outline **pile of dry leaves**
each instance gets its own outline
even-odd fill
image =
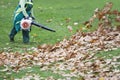
[[[115,68],[119,66],[120,64],[120,62],[117,61],[120,60],[120,56],[115,56],[111,59],[106,59],[96,57],[95,54],[99,51],[107,51],[119,48],[120,46],[120,32],[116,30],[106,29],[105,30],[104,28],[103,33],[99,33],[99,31],[90,32],[88,33],[78,32],[74,35],[68,40],[65,39],[59,43],[53,46],[47,45],[45,44],[41,46],[38,46],[38,48],[31,48],[31,50],[35,51],[31,54],[27,53],[20,54],[16,52],[17,53],[10,53],[4,52],[0,54],[0,65],[4,65],[9,66],[11,70],[17,71],[31,65],[40,65],[43,70],[49,69],[53,70],[56,73],[62,74],[57,70],[70,70],[70,74],[63,74],[63,76],[71,77],[76,76],[74,77],[81,76],[87,79],[90,78],[103,77],[107,77],[113,78],[111,77],[118,76],[120,79],[120,70],[114,69],[112,68]],[[54,64],[53,65],[50,69],[50,67],[50,65],[55,62],[58,62]],[[6,69],[9,70],[8,66]]]
[[[17,52],[16,53],[12,53],[4,52],[0,53],[0,65],[2,65],[6,66],[6,69],[4,70],[9,70],[18,71],[27,67],[31,65],[37,65],[41,66],[41,69],[44,70],[50,69],[51,70],[55,73],[57,73],[70,79],[67,80],[71,80],[71,77],[79,77],[79,76],[83,77],[83,79],[87,80],[89,79],[94,80],[92,79],[98,80],[96,79],[102,80],[106,79],[107,80],[116,80],[120,79],[120,70],[116,67],[119,67],[120,63],[120,56],[113,56],[113,58],[111,59],[106,59],[95,56],[96,55],[98,51],[108,51],[120,48],[120,33],[119,29],[115,29],[99,27],[98,30],[97,30],[93,32],[88,32],[86,33],[79,31],[68,40],[66,39],[52,46],[51,45],[47,45],[45,44],[36,48],[34,47],[28,50],[32,50],[33,52],[32,54],[26,53],[21,54]],[[67,70],[71,71],[69,73],[65,73],[66,69]],[[51,65],[52,63],[52,67]]]

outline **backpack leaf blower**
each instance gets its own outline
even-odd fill
[[[27,30],[30,29],[31,25],[34,25],[41,28],[52,32],[56,32],[56,31],[45,26],[34,21],[30,18],[28,19],[22,19],[20,25],[23,30]]]

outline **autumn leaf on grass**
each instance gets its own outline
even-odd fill
[[[70,32],[74,31],[73,30],[72,26],[68,25],[67,28],[69,31]]]
[[[78,22],[75,22],[73,23],[75,27],[76,26],[78,25]]]
[[[46,22],[49,23],[53,21],[53,19],[47,19]]]
[[[71,20],[71,18],[67,18],[65,19],[66,23],[69,23]]]

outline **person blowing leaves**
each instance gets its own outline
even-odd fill
[[[29,30],[25,30],[21,29],[20,23],[23,18],[28,19],[30,17],[33,19],[35,19],[33,15],[33,0],[20,0],[18,5],[15,10],[14,15],[13,23],[13,27],[9,35],[10,41],[13,42],[14,42],[14,38],[17,33],[21,30],[22,30],[23,42],[24,43],[29,43],[29,36],[30,28]]]

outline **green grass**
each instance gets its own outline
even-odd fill
[[[53,78],[57,80],[58,79],[65,79],[67,78],[61,75],[63,74],[57,74],[55,73],[51,70],[41,70],[40,66],[32,66],[34,67],[27,68],[23,70],[21,70],[18,72],[17,73],[12,71],[4,71],[6,72],[0,71],[0,80],[6,79],[7,80],[21,79],[22,78],[28,76],[33,76],[34,78],[34,75],[40,76],[38,77],[43,79],[41,80],[45,80],[47,78],[52,76]],[[72,80],[75,80],[79,78],[73,77],[72,76]],[[65,71],[63,72],[69,73],[69,71]],[[2,69],[1,67],[0,69]]]
[[[68,37],[77,32],[75,31],[81,27],[83,27],[82,23],[87,20],[92,16],[94,10],[98,7],[98,8],[102,8],[106,2],[110,1],[113,2],[114,6],[112,7],[115,9],[119,9],[119,0],[102,0],[98,1],[94,0],[88,1],[90,0],[81,0],[83,1],[77,0],[69,0],[69,3],[68,0],[61,1],[59,0],[51,0],[47,1],[41,0],[35,0],[34,3],[34,14],[36,18],[36,22],[37,21],[42,24],[54,29],[58,32],[54,33],[41,29],[38,28],[34,26],[33,25],[32,30],[30,33],[30,44],[26,45],[22,43],[22,36],[21,32],[18,33],[15,38],[15,43],[10,43],[9,40],[8,35],[12,27],[12,23],[13,13],[16,6],[18,2],[19,1],[15,1],[3,0],[0,3],[0,35],[1,33],[0,40],[0,46],[2,51],[4,47],[10,48],[8,47],[15,49],[15,50],[17,49],[19,50],[24,47],[25,48],[31,47],[39,45],[46,43],[47,44],[55,44],[55,43],[60,41],[65,37],[70,38]],[[72,33],[68,31],[67,26],[67,25],[71,25],[73,27],[73,31]],[[76,26],[73,25],[74,22],[78,22],[80,24]],[[66,23],[66,19],[67,19],[69,18],[71,19],[69,23]],[[45,22],[50,20],[52,19],[52,21],[50,22]]]
[[[61,41],[64,37],[68,38],[73,34],[77,31],[76,30],[80,28],[80,27],[84,27],[82,24],[83,22],[87,20],[92,16],[93,12],[96,8],[102,8],[106,2],[113,2],[113,9],[115,9],[120,10],[120,4],[119,6],[120,0],[34,0],[34,14],[36,18],[36,22],[37,21],[40,23],[56,30],[56,33],[54,33],[41,29],[38,28],[34,26],[33,25],[32,30],[30,33],[30,38],[31,36],[30,43],[31,44],[23,44],[22,41],[22,37],[21,32],[18,33],[15,38],[15,42],[13,43],[9,42],[9,40],[8,35],[12,27],[12,23],[13,15],[14,10],[18,2],[18,0],[1,0],[0,3],[0,43],[0,51],[15,51],[24,52],[26,51],[22,49],[24,48],[37,47],[38,45],[45,44],[56,44],[54,43]],[[2,80],[5,76],[7,80],[13,80],[13,78],[20,78],[29,73],[29,69],[25,69],[27,70],[23,70],[17,73],[13,72],[10,73],[12,74],[6,74],[9,72],[0,72],[0,80]],[[36,67],[32,67],[31,70],[32,70],[31,74],[37,74],[42,76],[43,77],[53,76],[56,78],[62,78],[62,76],[57,74],[55,74],[50,71],[44,72],[40,71],[40,68]],[[112,56],[116,56],[119,55],[120,49],[118,49],[118,50],[106,52],[100,52],[97,56],[109,58],[112,58]],[[68,31],[67,26],[67,25],[71,25],[73,27],[73,31],[72,33]],[[69,18],[71,19],[69,23],[66,23],[66,19],[67,19]],[[76,26],[73,25],[74,22],[78,22],[78,25]],[[107,57],[108,53],[112,55]],[[48,20],[52,20],[51,22],[47,22],[45,21],[50,21]],[[97,27],[95,26],[94,26],[93,29]]]
[[[117,48],[119,49],[108,51],[102,51],[97,53],[96,56],[101,57],[99,58],[110,59],[114,57],[119,55],[120,53],[120,48]]]
[[[40,70],[40,67],[38,66],[33,66],[35,67],[25,69],[20,71],[21,72],[17,72],[17,75],[16,72],[11,71],[1,72],[0,70],[0,80],[5,79],[9,80],[21,78],[28,75],[28,76],[31,75],[35,75],[33,74],[40,76],[40,77],[45,78],[52,76],[50,75],[55,75],[53,77],[56,79],[60,78],[64,78],[64,77],[58,74],[56,74],[49,70],[44,71]],[[11,76],[11,74],[12,74],[12,75]]]

